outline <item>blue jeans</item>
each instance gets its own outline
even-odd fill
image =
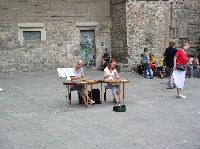
[[[189,77],[193,77],[193,65],[188,65],[189,73]]]
[[[168,77],[170,78],[172,75],[173,71],[173,67],[167,67]]]
[[[169,79],[168,83],[167,83],[170,88],[173,84],[174,86],[173,76],[172,78],[173,68],[171,67],[167,67],[167,70]]]
[[[148,75],[146,74],[148,73],[151,79],[152,77],[153,79],[152,71],[151,73],[150,65],[149,64],[145,64],[144,67],[144,76],[146,79]]]
[[[106,82],[105,87],[107,89],[111,89],[112,90],[112,94],[114,94],[118,92],[119,92],[119,85],[117,85],[107,84]]]
[[[70,88],[71,92],[72,91],[76,90],[79,91],[80,95],[82,95],[85,89],[84,85],[71,85]]]

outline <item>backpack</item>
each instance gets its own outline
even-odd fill
[[[97,89],[92,89],[92,100],[96,101],[95,102],[94,104],[101,104],[100,95],[100,91],[97,87]],[[91,90],[88,95],[91,99]]]

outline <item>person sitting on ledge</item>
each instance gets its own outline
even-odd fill
[[[110,56],[107,48],[105,48],[102,56],[102,66],[104,70],[107,66],[110,60]]]

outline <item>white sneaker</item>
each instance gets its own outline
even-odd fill
[[[187,97],[181,94],[180,95],[179,94],[180,98],[186,99]]]

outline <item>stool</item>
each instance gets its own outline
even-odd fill
[[[83,104],[83,100],[78,90],[71,90],[70,88],[69,93],[69,103],[71,106],[71,92],[73,91],[77,91],[78,93],[79,104]],[[66,97],[67,99],[67,96]]]

